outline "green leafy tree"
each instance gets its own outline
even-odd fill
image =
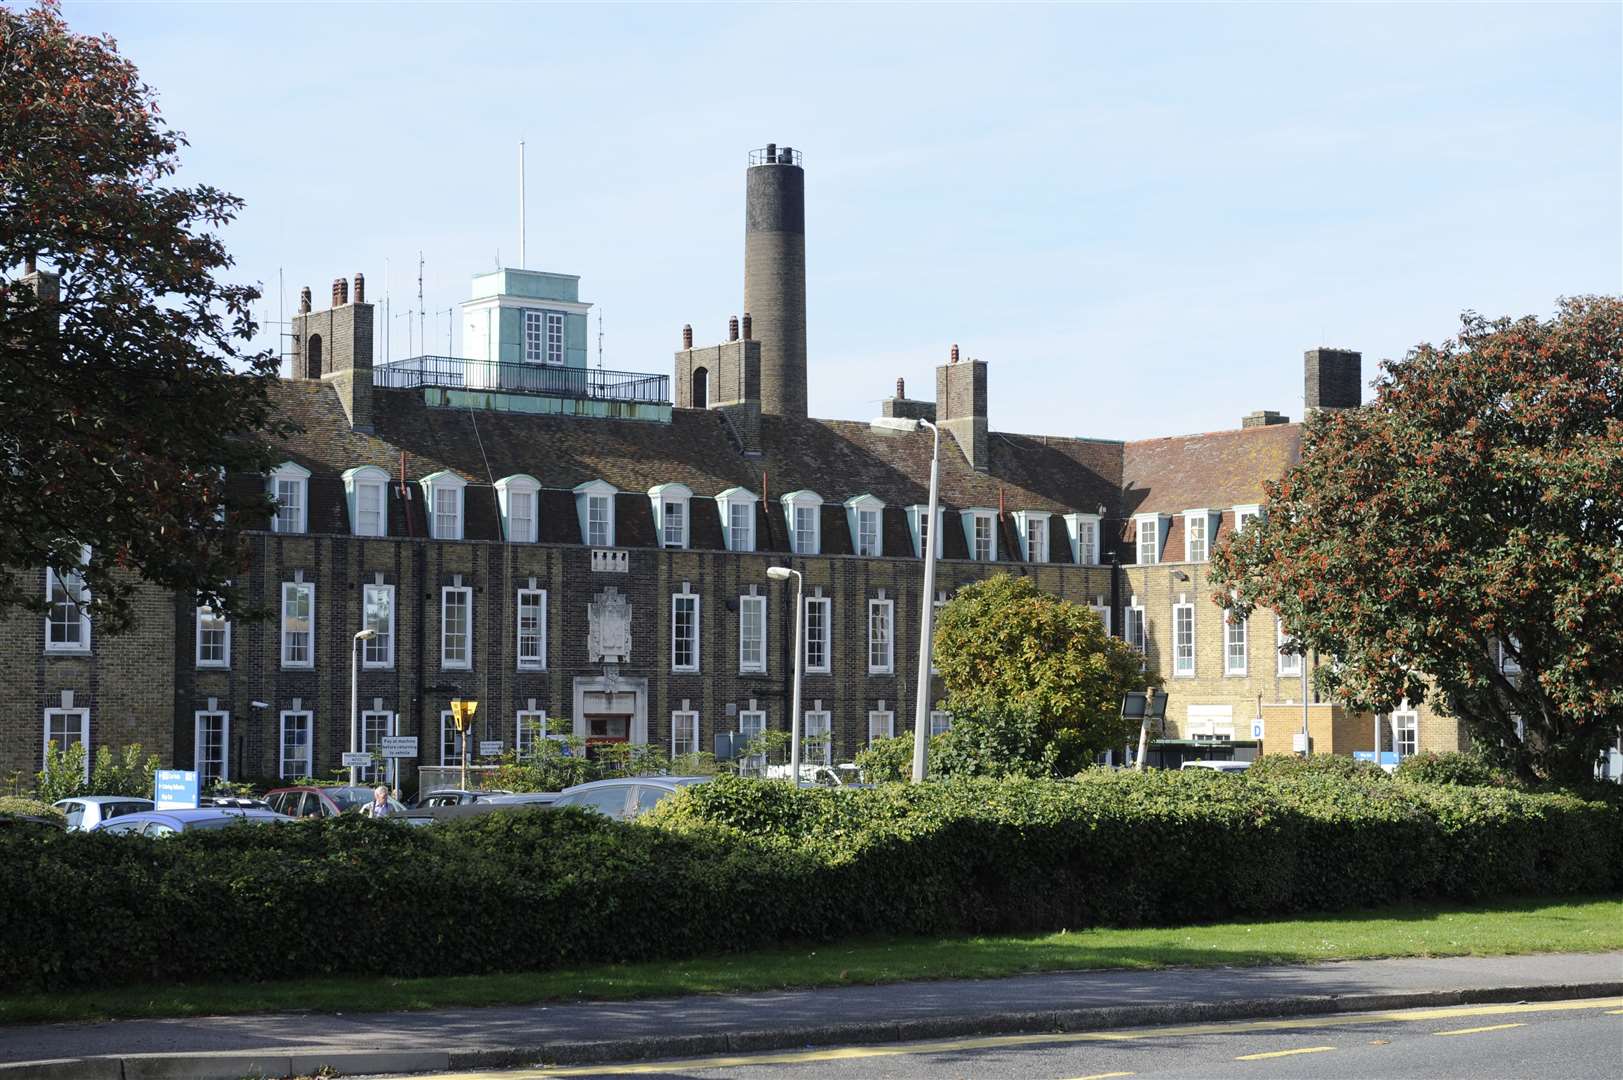
[[[954,718],[941,752],[942,773],[1067,775],[1087,766],[1098,753],[1124,744],[1138,729],[1120,718],[1121,695],[1157,680],[1142,670],[1141,657],[1124,642],[1107,634],[1099,618],[1089,609],[1039,592],[1029,579],[999,575],[963,588],[940,612],[934,642],[935,662],[947,692],[946,706]]]
[[[1528,779],[1582,782],[1623,721],[1623,300],[1589,296],[1563,301],[1554,319],[1487,320],[1467,312],[1457,340],[1417,346],[1403,360],[1384,362],[1374,403],[1355,410],[1317,413],[1306,422],[1301,463],[1270,487],[1266,514],[1214,555],[1213,580],[1241,614],[1263,605],[1276,611],[1300,646],[1336,659],[1316,672],[1320,688],[1347,702],[1379,711],[1427,697],[1462,721],[1487,759]]]
[[[122,752],[116,754],[110,746],[99,746],[91,768],[89,788],[92,793],[99,795],[115,795],[153,798],[155,773],[161,764],[157,754],[146,754],[143,758],[143,747],[137,742],[123,748]]]
[[[117,633],[133,619],[132,597],[141,577],[229,613],[248,613],[238,580],[247,559],[239,528],[262,525],[272,505],[261,492],[227,490],[224,475],[262,471],[271,464],[267,440],[243,438],[244,433],[287,434],[266,394],[278,362],[271,351],[251,352],[253,287],[221,283],[215,274],[233,265],[216,232],[234,217],[242,201],[213,187],[172,185],[185,139],[160,120],[153,91],[110,39],[71,34],[53,1],[28,11],[0,7],[0,500],[0,606],[43,610],[46,604],[34,575],[41,566],[83,575],[91,615],[103,633]]]

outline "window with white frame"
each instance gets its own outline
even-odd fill
[[[550,364],[562,365],[565,359],[564,315],[557,312],[546,312],[546,346],[545,361]]]
[[[440,766],[459,766],[462,762],[464,747],[465,733],[456,729],[453,711],[446,709],[441,712],[440,748]]]
[[[1159,520],[1155,515],[1136,518],[1137,540],[1137,563],[1141,565],[1155,564],[1159,562],[1160,542],[1160,529]]]
[[[805,671],[815,673],[829,673],[831,669],[831,599],[824,597],[807,597],[805,601],[806,606],[804,627],[805,641]]]
[[[1247,674],[1248,662],[1248,620],[1238,617],[1231,609],[1224,614],[1225,638],[1225,675],[1234,676],[1242,676]]]
[[[1050,557],[1049,530],[1050,514],[1042,512],[1021,511],[1016,513],[1016,523],[1023,543],[1025,560],[1029,563],[1046,563]]]
[[[803,745],[806,761],[811,762],[821,762],[824,766],[832,764],[832,739],[831,712],[824,710],[810,710],[803,713]]]
[[[194,715],[194,768],[198,775],[199,791],[205,791],[215,780],[229,780],[229,713],[222,711],[199,710]]]
[[[970,558],[975,561],[991,562],[996,559],[995,515],[994,511],[977,509],[962,512]]]
[[[353,535],[379,537],[387,535],[387,508],[386,495],[389,478],[384,470],[375,466],[364,466],[345,471],[343,475]]]
[[[692,592],[673,593],[671,607],[671,670],[681,672],[695,672],[699,670],[700,661],[699,644],[699,596]]]
[[[742,487],[732,487],[718,494],[716,499],[723,529],[724,546],[730,551],[754,551],[754,545],[756,496]]]
[[[1135,596],[1132,603],[1124,610],[1126,642],[1142,655],[1147,654],[1147,630],[1144,608],[1138,604]]]
[[[516,715],[514,747],[519,759],[525,760],[533,756],[539,741],[550,737],[548,727],[547,713],[543,710],[519,710]]]
[[[1395,748],[1400,760],[1416,754],[1418,748],[1418,717],[1417,712],[1409,708],[1405,701],[1390,717],[1394,738]]]
[[[1100,520],[1097,515],[1071,514],[1065,517],[1070,528],[1074,559],[1078,564],[1095,565],[1100,562]]]
[[[363,628],[374,631],[374,636],[362,642],[362,666],[368,669],[392,669],[395,661],[395,586],[385,584],[369,584],[363,586]]]
[[[660,547],[672,549],[687,549],[690,545],[690,519],[689,508],[692,492],[684,483],[667,483],[652,487],[648,490]]]
[[[75,570],[59,575],[54,569],[46,568],[46,587],[48,606],[45,623],[45,651],[82,653],[91,651],[91,630],[89,612],[91,597],[81,574]],[[81,565],[88,563],[90,550],[87,546],[83,550]]]
[[[1235,524],[1234,528],[1237,533],[1244,529],[1251,520],[1262,518],[1262,510],[1260,504],[1238,505],[1233,509]]]
[[[699,738],[699,712],[690,710],[678,710],[671,713],[671,754],[673,758],[697,753],[700,745]]]
[[[887,710],[870,710],[868,714],[868,741],[870,745],[877,740],[890,738],[894,737],[894,712]]]
[[[288,711],[280,713],[280,745],[278,777],[285,780],[313,776],[312,736],[313,730],[313,719],[311,711]]]
[[[449,669],[471,669],[472,647],[472,614],[473,592],[471,587],[459,586],[442,587],[441,623],[441,667]]]
[[[89,710],[85,708],[54,708],[44,710],[43,745],[42,753],[47,752],[53,742],[59,752],[65,752],[74,745],[82,746],[85,752],[83,779],[88,782],[91,756],[89,752]]]
[[[1111,608],[1106,604],[1096,604],[1089,604],[1089,609],[1099,618],[1104,631],[1108,636],[1112,631],[1112,615]]]
[[[930,733],[931,737],[942,734],[951,729],[952,718],[951,713],[943,710],[932,710],[929,714]]]
[[[868,674],[892,674],[894,669],[894,643],[893,636],[894,614],[894,602],[889,599],[875,599],[868,602]]]
[[[285,462],[269,474],[269,493],[275,501],[277,509],[272,522],[272,530],[278,533],[299,534],[307,531],[308,480],[310,471],[292,462]]]
[[[283,582],[282,587],[281,620],[281,666],[285,668],[314,668],[314,628],[315,618],[314,597],[315,585],[309,582]]]
[[[527,474],[515,474],[499,480],[495,484],[504,537],[510,543],[535,543],[538,537],[539,482]]]
[[[762,710],[741,710],[738,715],[739,732],[744,738],[746,745],[755,738],[766,731],[766,712]],[[743,768],[751,771],[763,769],[766,764],[766,756],[761,754],[747,756],[741,760]]]
[[[517,665],[520,670],[544,670],[546,666],[546,645],[547,629],[546,610],[547,594],[545,590],[525,588],[518,590],[516,604],[516,645]]]
[[[930,537],[935,536],[935,557],[940,558],[943,551],[939,525],[945,512],[938,508],[936,521],[933,525],[930,520],[927,505],[915,505],[907,508],[908,520],[914,542],[914,552],[917,557],[923,558],[926,544],[930,542]]]
[[[443,470],[422,479],[421,484],[429,514],[432,538],[440,540],[462,540],[464,533],[464,501],[466,482],[459,476]]]
[[[219,615],[209,607],[201,606],[196,608],[195,663],[198,668],[226,668],[230,666],[230,647],[231,629],[229,621]]]
[[[1276,618],[1276,632],[1278,644],[1278,675],[1282,677],[1301,677],[1303,669],[1303,656],[1299,653],[1285,651],[1293,645],[1293,640],[1285,629],[1281,619]]]
[[[1182,602],[1174,605],[1173,612],[1174,646],[1174,675],[1181,677],[1193,677],[1195,673],[1195,612],[1193,603]]]
[[[1208,540],[1209,513],[1205,510],[1193,510],[1185,513],[1184,517],[1186,562],[1206,562],[1209,546]]]
[[[525,310],[523,314],[524,334],[524,360],[528,363],[545,363],[546,353],[545,349],[546,329],[543,311]]]
[[[784,495],[781,501],[784,508],[793,553],[803,555],[815,555],[820,553],[820,523],[822,498],[814,492],[803,490]]]
[[[586,504],[587,518],[586,543],[594,547],[612,547],[614,543],[612,497],[605,494],[588,495]]]
[[[748,595],[739,597],[739,669],[741,673],[765,673],[767,669],[767,597],[758,595]]]
[[[367,783],[376,783],[384,766],[380,767],[382,739],[396,734],[396,719],[394,713],[386,711],[363,711],[360,716],[360,751],[374,754],[373,763],[357,768],[357,779]]]

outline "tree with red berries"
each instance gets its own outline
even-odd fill
[[[247,351],[256,329],[249,310],[258,290],[216,278],[233,264],[216,233],[242,207],[240,199],[211,187],[172,185],[184,139],[160,120],[154,94],[110,39],[73,34],[51,1],[24,12],[0,7],[0,608],[43,609],[40,567],[82,577],[99,631],[115,633],[131,623],[133,595],[141,578],[227,612],[243,611],[243,593],[229,583],[244,568],[240,526],[262,524],[271,504],[259,491],[228,492],[223,476],[266,468],[265,442],[248,433],[286,433],[266,393],[278,363],[274,353]]]
[[[1380,711],[1427,698],[1464,723],[1476,747],[1525,778],[1571,783],[1591,778],[1595,760],[1623,727],[1623,301],[1612,296],[1563,300],[1554,319],[1489,320],[1468,312],[1456,340],[1414,348],[1403,360],[1385,362],[1374,402],[1359,409],[1321,412],[1307,419],[1301,463],[1270,487],[1265,515],[1214,555],[1214,581],[1223,588],[1217,599],[1244,614],[1261,605],[1276,610],[1299,648],[1335,659],[1316,672],[1321,689],[1350,704]]]

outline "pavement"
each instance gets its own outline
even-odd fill
[[[990,980],[939,981],[734,995],[365,1014],[282,1014],[0,1027],[0,1080],[240,1080],[244,1077],[310,1074],[324,1065],[345,1074],[422,1072],[560,1063],[632,1061],[833,1045],[876,1044],[1025,1031],[1079,1031],[1264,1017],[1303,1016],[1483,1003],[1591,998],[1623,994],[1623,952],[1479,958],[1399,959],[1266,967],[1064,972]]]

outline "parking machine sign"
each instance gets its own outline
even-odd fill
[[[416,758],[418,754],[418,736],[383,736],[380,741],[380,748],[383,758]]]
[[[199,789],[198,775],[196,771],[170,770],[157,770],[155,774],[154,803],[157,810],[194,808],[198,807]]]

